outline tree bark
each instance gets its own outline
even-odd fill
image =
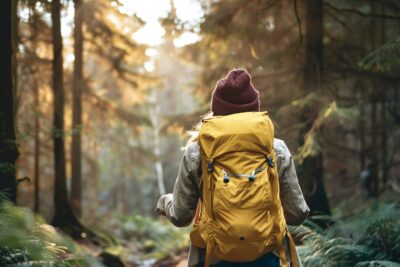
[[[52,33],[53,41],[53,98],[54,96],[53,105],[53,134],[54,146],[55,168],[55,177],[54,198],[55,212],[53,220],[53,225],[63,227],[63,226],[80,225],[73,213],[68,200],[66,174],[66,165],[64,139],[64,98],[63,75],[63,57],[62,52],[63,48],[61,32],[60,12],[61,8],[60,0],[53,0],[51,4]]]
[[[382,185],[384,189],[387,185],[388,177],[388,157],[387,140],[388,134],[387,127],[388,127],[387,120],[386,90],[381,90],[381,111],[380,115],[381,125],[381,144],[380,142],[381,150],[382,173]],[[381,45],[386,43],[386,29],[385,20],[382,19],[380,22],[380,41]],[[385,14],[385,7],[382,2],[380,5],[380,14]]]
[[[359,86],[360,103],[359,106],[360,114],[358,123],[359,127],[360,145],[359,160],[360,158],[360,172],[366,168],[366,148],[365,127],[365,91],[363,87],[364,86]]]
[[[306,13],[305,60],[304,79],[302,91],[304,96],[314,91],[319,91],[322,85],[323,61],[323,45],[322,41],[323,35],[323,0],[306,0]],[[321,151],[313,157],[307,157],[299,167],[299,178],[301,181],[306,200],[310,208],[312,214],[321,213],[326,214],[330,214],[330,209],[324,185],[324,180],[323,155]],[[301,117],[302,121],[311,121],[305,124],[304,130],[300,131],[302,142],[307,131],[310,129],[315,118],[309,118],[310,111],[304,110]]]
[[[153,89],[152,93],[150,97],[150,117],[152,125],[153,135],[154,154],[157,159],[155,163],[155,167],[158,187],[160,196],[164,195],[166,192],[163,175],[163,169],[161,159],[161,154],[160,131],[160,122],[159,118],[160,114],[160,106],[158,100],[156,89]]]
[[[19,28],[18,6],[18,1],[12,1],[12,18],[11,16],[12,22],[11,26],[12,30],[12,49],[13,51],[12,56],[13,66],[12,64],[13,79],[14,85],[13,83],[14,91],[14,116],[15,125],[17,125],[17,111],[19,106],[18,89],[18,78],[17,80],[18,68],[17,61]]]
[[[34,114],[34,178],[33,176],[34,184],[34,211],[38,214],[40,207],[40,203],[39,199],[40,195],[40,184],[39,180],[40,174],[40,115],[40,92],[38,84],[37,71],[35,68],[31,68],[32,85],[33,89],[34,105],[33,110],[35,111]],[[36,55],[36,46],[38,31],[38,15],[35,8],[35,2],[30,2],[29,5],[30,13],[31,11],[30,22],[32,35],[32,47],[33,57],[37,56]]]
[[[74,55],[75,53],[73,76],[73,119],[72,126],[73,128],[71,156],[71,175],[72,173],[71,182],[71,203],[73,209],[78,216],[81,216],[82,210],[82,161],[81,140],[82,118],[82,100],[81,98],[83,82],[83,44],[82,21],[82,17],[80,9],[82,2],[81,0],[74,0],[75,10],[74,25]]]
[[[0,2],[0,31],[2,35],[2,40],[0,43],[0,100],[0,175],[1,179],[0,186],[0,192],[4,193],[6,198],[10,201],[16,203],[16,171],[15,162],[19,155],[16,140],[14,119],[15,119],[14,113],[15,109],[14,104],[15,98],[13,74],[13,52],[14,54],[12,40],[13,40],[12,31],[12,16],[13,12],[12,7],[13,0],[4,0]]]
[[[379,148],[379,144],[383,125],[378,122],[379,108],[379,103],[382,98],[382,90],[383,85],[382,81],[374,80],[372,84],[372,90],[370,96],[371,111],[370,116],[371,123],[370,127],[371,135],[370,152],[370,156],[372,164],[372,187],[374,196],[377,197],[379,196],[380,188],[380,169],[383,167],[380,159],[380,155],[381,149]],[[372,49],[377,49],[382,43],[382,36],[380,24],[376,22],[376,18],[371,18],[371,39]],[[377,1],[371,0],[371,8],[372,12],[376,12],[379,8],[379,4]]]
[[[377,121],[378,109],[377,111],[378,106],[375,92],[372,92],[370,97],[371,109],[370,118],[371,122],[370,127],[371,134],[370,155],[372,163],[372,188],[374,196],[377,197],[379,193],[379,171],[380,165],[378,159],[378,136]],[[377,90],[376,87],[378,83],[374,82],[373,91]]]
[[[40,93],[36,75],[34,74],[33,80],[34,100],[35,109],[36,109],[34,121],[34,178],[34,211],[38,214],[40,207],[40,198],[39,200],[40,192],[40,181],[39,183],[40,175],[40,117],[39,119],[40,113],[40,102],[39,97]]]
[[[388,176],[388,158],[387,139],[387,129],[388,125],[386,121],[386,116],[387,118],[386,111],[387,107],[386,102],[386,98],[384,90],[383,90],[382,94],[381,109],[381,130],[382,128],[381,135],[381,152],[382,172],[382,184],[384,188],[387,186]]]

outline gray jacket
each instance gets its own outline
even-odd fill
[[[188,145],[182,160],[179,172],[174,187],[173,194],[168,194],[161,196],[157,204],[156,211],[158,214],[166,216],[175,226],[182,227],[190,225],[192,222],[196,211],[198,200],[200,196],[200,178],[198,174],[201,159],[200,154],[200,149],[197,143],[193,143]],[[283,140],[278,139],[274,139],[274,148],[277,158],[280,189],[280,195],[286,221],[288,225],[298,225],[302,223],[309,213],[309,208],[306,203],[299,185],[294,163],[290,152]],[[204,249],[201,249],[191,246],[189,252],[188,266],[195,266],[204,261],[205,253]],[[287,242],[284,240],[287,258],[290,259]],[[300,259],[297,256],[297,261],[301,267]]]

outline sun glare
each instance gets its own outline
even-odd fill
[[[200,36],[198,34],[190,32],[186,32],[179,36],[178,38],[174,39],[173,43],[175,47],[182,47],[187,45],[192,44],[200,40]]]
[[[166,17],[171,9],[170,1],[164,0],[120,0],[121,6],[119,7],[119,11],[125,14],[132,15],[136,14],[139,17],[145,22],[145,26],[131,36],[135,41],[152,46],[156,46],[162,44],[165,31],[160,23],[160,19]],[[189,25],[194,26],[201,18],[203,14],[199,1],[189,0],[174,0],[174,5],[175,5],[178,18]],[[197,34],[190,32],[186,32],[174,40],[174,46],[181,47],[193,43],[199,40],[199,36]],[[114,1],[110,3],[113,5]]]
[[[119,27],[122,26],[120,21],[114,14],[110,13],[107,15],[107,19],[112,22],[115,26]]]
[[[164,34],[165,36],[165,31],[159,23],[152,21],[147,23],[144,27],[140,29],[136,32],[131,35],[132,39],[133,39],[139,43],[146,44],[151,46],[155,46],[161,44],[163,39]]]

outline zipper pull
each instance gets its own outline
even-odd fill
[[[249,176],[248,178],[249,182],[254,182],[255,178],[255,171],[253,171]]]
[[[229,177],[225,171],[223,170],[224,177],[223,178],[223,182],[225,183],[229,183],[230,180]]]

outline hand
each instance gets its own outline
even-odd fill
[[[167,206],[169,202],[172,202],[173,196],[172,194],[167,194],[162,196],[161,196],[159,200],[158,201],[155,211],[155,212],[159,214],[159,215],[166,216],[166,212]]]

